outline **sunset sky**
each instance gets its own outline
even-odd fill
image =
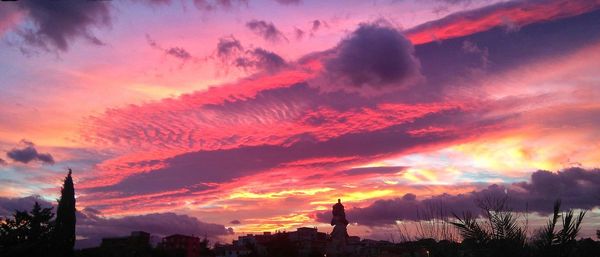
[[[418,220],[415,210],[439,201],[452,211],[472,210],[474,199],[485,194],[508,195],[516,211],[528,210],[541,225],[556,199],[561,198],[565,207],[587,209],[584,236],[600,228],[600,100],[600,0],[495,1],[491,0],[325,0],[203,0],[43,1],[0,2],[0,215],[6,215],[16,208],[29,208],[34,200],[56,203],[67,168],[72,168],[77,196],[78,239],[94,241],[103,236],[125,235],[131,230],[145,230],[158,235],[173,233],[204,235],[225,242],[241,233],[286,230],[308,225],[329,233],[330,208],[340,197],[346,208],[350,235],[388,240],[398,221]]]

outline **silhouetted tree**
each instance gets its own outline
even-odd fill
[[[26,257],[44,256],[48,254],[51,244],[50,239],[53,229],[53,223],[51,219],[53,218],[52,208],[43,208],[36,202],[31,212],[23,211],[15,211],[12,218],[7,218],[0,221],[0,256],[4,256],[9,257],[13,256]]]
[[[209,245],[210,241],[208,239],[206,235],[200,243],[200,247],[199,252],[200,252],[200,256],[214,256],[214,254],[209,247]]]
[[[58,202],[57,212],[55,224],[56,227],[54,236],[55,240],[56,254],[61,257],[68,257],[73,256],[73,249],[75,241],[76,207],[75,192],[72,177],[72,170],[69,169],[67,177],[65,178],[63,186],[61,190],[61,196]]]
[[[31,219],[29,236],[29,240],[34,241],[42,241],[46,242],[50,239],[53,229],[53,222],[50,220],[55,216],[52,212],[52,207],[48,208],[41,208],[38,202],[35,202],[34,206],[31,212]]]
[[[460,217],[454,213],[456,221],[450,223],[456,226],[464,240],[462,244],[470,255],[475,256],[526,256],[526,226],[521,226],[518,221],[517,214],[508,207],[508,197],[500,198],[488,197],[483,199],[479,199],[477,203],[482,212],[483,220],[478,220],[476,216],[471,213],[467,212]]]
[[[582,210],[576,217],[572,209],[562,214],[560,212],[561,201],[557,200],[554,205],[553,215],[546,226],[537,232],[534,239],[534,243],[538,249],[540,256],[570,256],[576,245],[576,238],[580,230],[582,222],[586,212]],[[562,216],[562,229],[557,230],[556,226],[558,221]]]

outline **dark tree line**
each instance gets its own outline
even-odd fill
[[[0,219],[0,256],[7,257],[38,257],[42,256],[57,257],[69,257],[73,256],[73,249],[75,241],[75,226],[76,222],[75,213],[75,192],[72,177],[72,171],[69,169],[68,175],[65,179],[61,192],[61,196],[59,200],[55,220],[52,206],[48,208],[42,208],[36,201],[31,211],[21,210],[15,210],[12,216],[4,219]]]
[[[600,243],[589,239],[577,240],[586,211],[576,213],[572,210],[560,212],[561,203],[558,199],[554,204],[553,215],[544,227],[533,231],[533,235],[528,238],[527,220],[524,224],[518,221],[517,213],[508,208],[507,199],[489,199],[479,201],[479,206],[483,212],[483,220],[470,213],[464,213],[460,216],[455,214],[455,221],[451,222],[458,230],[463,239],[461,245],[462,256],[498,257],[502,256],[527,257],[595,257],[600,256]]]

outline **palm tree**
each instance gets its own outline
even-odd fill
[[[587,211],[582,211],[576,216],[573,210],[561,213],[560,211],[561,201],[557,200],[554,204],[553,214],[545,227],[537,231],[534,241],[534,243],[540,252],[541,256],[569,256],[569,254],[573,249],[576,244],[576,238],[580,230],[583,219]],[[559,218],[562,218],[562,228],[557,231],[557,225]]]

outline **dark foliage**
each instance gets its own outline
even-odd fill
[[[456,221],[451,223],[458,228],[463,240],[461,246],[464,256],[523,256],[556,257],[595,256],[589,254],[600,251],[600,244],[590,239],[577,241],[577,236],[581,228],[581,224],[586,213],[582,211],[577,214],[572,210],[561,213],[560,208],[561,204],[560,200],[555,201],[553,214],[546,226],[536,231],[529,245],[527,241],[527,218],[524,224],[519,223],[518,213],[513,211],[506,205],[507,199],[490,199],[479,200],[478,204],[482,211],[483,220],[470,213],[465,213],[461,216],[455,215]],[[562,227],[557,226],[560,219]]]
[[[533,241],[536,248],[540,255],[543,256],[553,257],[572,256],[572,253],[576,251],[577,242],[576,238],[581,228],[581,224],[586,213],[585,211],[581,211],[578,215],[574,214],[573,210],[570,210],[561,214],[560,211],[561,202],[557,200],[554,205],[554,211],[551,219],[550,219],[545,227],[537,231]],[[557,223],[560,217],[562,220],[562,228],[557,231]]]
[[[459,228],[459,232],[464,239],[463,246],[468,256],[524,256],[526,251],[525,243],[526,239],[526,225],[520,224],[517,213],[512,211],[507,204],[509,198],[494,198],[490,197],[481,199],[476,202],[481,211],[483,219],[477,219],[478,216],[468,212],[464,213],[461,217],[455,214],[456,221],[450,223]]]
[[[54,226],[52,219],[54,215],[51,208],[42,208],[36,201],[31,212],[16,210],[12,218],[8,218],[0,220],[0,256],[10,257],[13,256],[25,257],[32,256],[46,256],[49,252],[51,246],[50,241],[53,232]]]
[[[70,168],[67,177],[65,178],[63,186],[61,190],[61,196],[58,202],[57,212],[55,224],[55,240],[56,253],[60,256],[68,257],[73,256],[73,249],[75,241],[75,227],[76,223],[75,208],[76,203],[75,200],[75,194],[73,181],[71,176],[72,172]]]

